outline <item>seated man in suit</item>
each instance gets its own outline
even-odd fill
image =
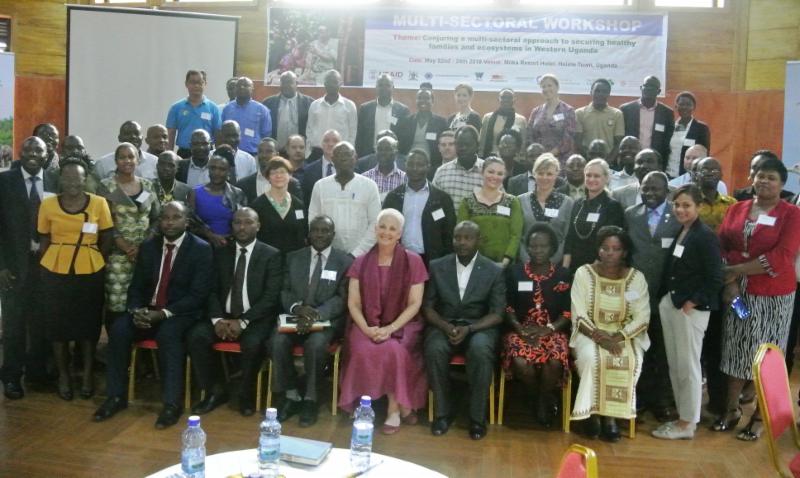
[[[158,177],[153,183],[153,187],[162,206],[174,200],[186,204],[190,188],[184,183],[176,179],[176,175],[178,164],[180,159],[174,151],[164,151],[159,155],[156,169]]]
[[[470,420],[469,435],[474,440],[482,439],[486,433],[487,396],[497,357],[497,344],[500,334],[500,325],[506,302],[506,291],[503,270],[500,266],[479,253],[480,230],[478,225],[470,221],[461,221],[454,230],[453,248],[455,252],[430,263],[430,279],[426,287],[423,314],[429,325],[426,331],[424,350],[429,382],[435,398],[435,419],[431,425],[431,432],[437,436],[445,434],[453,420],[451,409],[451,391],[449,373],[449,363],[454,352],[463,352],[466,356],[466,369],[470,390],[469,398],[470,402],[469,412]]]
[[[407,154],[413,149],[421,149],[427,153],[431,161],[434,170],[442,164],[442,159],[438,150],[437,140],[440,133],[447,129],[448,125],[446,119],[432,112],[434,98],[431,90],[421,89],[416,93],[416,104],[417,112],[398,121],[397,130],[400,153]]]
[[[377,153],[373,152],[365,156],[359,158],[356,165],[356,172],[362,174],[378,165],[378,160]],[[394,155],[394,162],[400,170],[405,171],[407,155],[399,153],[396,147]],[[376,145],[379,141],[385,137],[387,137],[398,140],[397,136],[394,131],[388,129],[377,132]]]
[[[623,210],[642,202],[643,196],[641,193],[641,183],[645,175],[653,171],[660,171],[661,161],[660,155],[657,151],[648,148],[643,150],[636,154],[633,167],[633,175],[636,179],[636,181],[612,190],[611,197],[621,203]]]
[[[218,361],[212,349],[213,343],[221,341],[238,341],[241,347],[242,382],[239,394],[239,410],[242,416],[249,416],[254,413],[255,403],[253,399],[254,382],[264,357],[264,344],[275,327],[278,307],[278,298],[282,276],[282,259],[278,250],[257,240],[256,235],[260,226],[258,215],[253,209],[245,207],[237,210],[232,220],[232,231],[235,241],[217,252],[215,258],[214,283],[207,307],[208,320],[200,321],[188,333],[187,344],[199,388],[206,392],[205,398],[192,407],[192,413],[200,415],[211,411],[229,400],[218,369]]]
[[[375,145],[378,139],[376,133],[385,130],[394,129],[398,123],[399,119],[410,115],[410,110],[406,105],[393,99],[393,81],[390,75],[383,73],[376,79],[376,99],[360,104],[358,112],[358,129],[355,144],[356,150],[359,157],[367,155],[375,151]]]
[[[182,412],[181,392],[185,351],[183,342],[185,333],[200,319],[211,289],[213,261],[211,245],[187,231],[188,209],[184,204],[174,201],[167,203],[160,211],[160,235],[145,241],[140,246],[132,279],[128,291],[127,307],[130,313],[120,315],[108,326],[107,400],[94,412],[94,422],[106,420],[127,407],[127,378],[131,346],[135,339],[154,338],[158,346],[159,367],[161,371],[163,408],[155,424],[159,430],[176,424]]]
[[[320,382],[323,375],[323,368],[329,357],[328,347],[331,342],[342,336],[346,320],[346,273],[354,259],[341,250],[331,248],[336,227],[328,216],[317,216],[310,223],[308,240],[311,246],[287,254],[280,305],[284,312],[298,317],[297,333],[274,333],[270,345],[274,377],[273,391],[278,393],[285,392],[285,397],[278,411],[278,420],[284,422],[300,411],[299,423],[301,427],[309,427],[317,421]],[[305,380],[301,382],[296,377],[292,349],[297,344],[303,344]],[[330,326],[317,331],[311,330],[314,323],[330,321]]]
[[[263,138],[258,147],[257,163],[258,171],[238,180],[236,186],[244,192],[248,204],[252,205],[256,198],[271,190],[271,186],[266,175],[266,169],[270,160],[277,155],[277,146],[275,141],[271,138]],[[288,189],[289,193],[301,198],[303,197],[300,181],[293,177],[289,181]]]

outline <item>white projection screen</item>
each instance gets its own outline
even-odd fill
[[[219,105],[227,102],[225,83],[234,74],[238,21],[238,17],[126,8],[79,6],[68,5],[67,66],[67,131],[82,137],[89,153],[95,159],[115,149],[120,125],[127,120],[138,121],[145,134],[147,126],[165,123],[168,110],[172,103],[188,95],[183,80],[188,69],[206,70],[208,82],[206,96]]]

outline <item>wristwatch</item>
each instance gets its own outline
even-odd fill
[[[547,328],[554,332],[556,331],[556,328],[553,323],[547,323],[546,325],[546,329]]]

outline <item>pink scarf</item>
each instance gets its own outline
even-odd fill
[[[383,286],[378,261],[378,245],[374,246],[366,255],[361,271],[360,284],[360,290],[362,305],[362,310],[368,326],[385,326],[393,322],[403,311],[407,305],[407,300],[410,287],[410,275],[408,255],[404,247],[397,243],[387,278],[392,282],[387,289],[385,297],[382,297]],[[402,327],[391,335],[397,338],[402,337],[403,333]]]

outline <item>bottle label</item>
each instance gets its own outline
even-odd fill
[[[358,424],[354,425],[351,439],[353,443],[361,445],[368,445],[372,443],[373,433],[373,425],[368,423]]]
[[[280,439],[264,439],[259,442],[258,457],[260,462],[275,462],[279,460],[280,456]]]
[[[187,474],[192,475],[198,473],[203,473],[205,468],[204,454],[199,453],[198,451],[193,450],[182,453],[182,471]]]

